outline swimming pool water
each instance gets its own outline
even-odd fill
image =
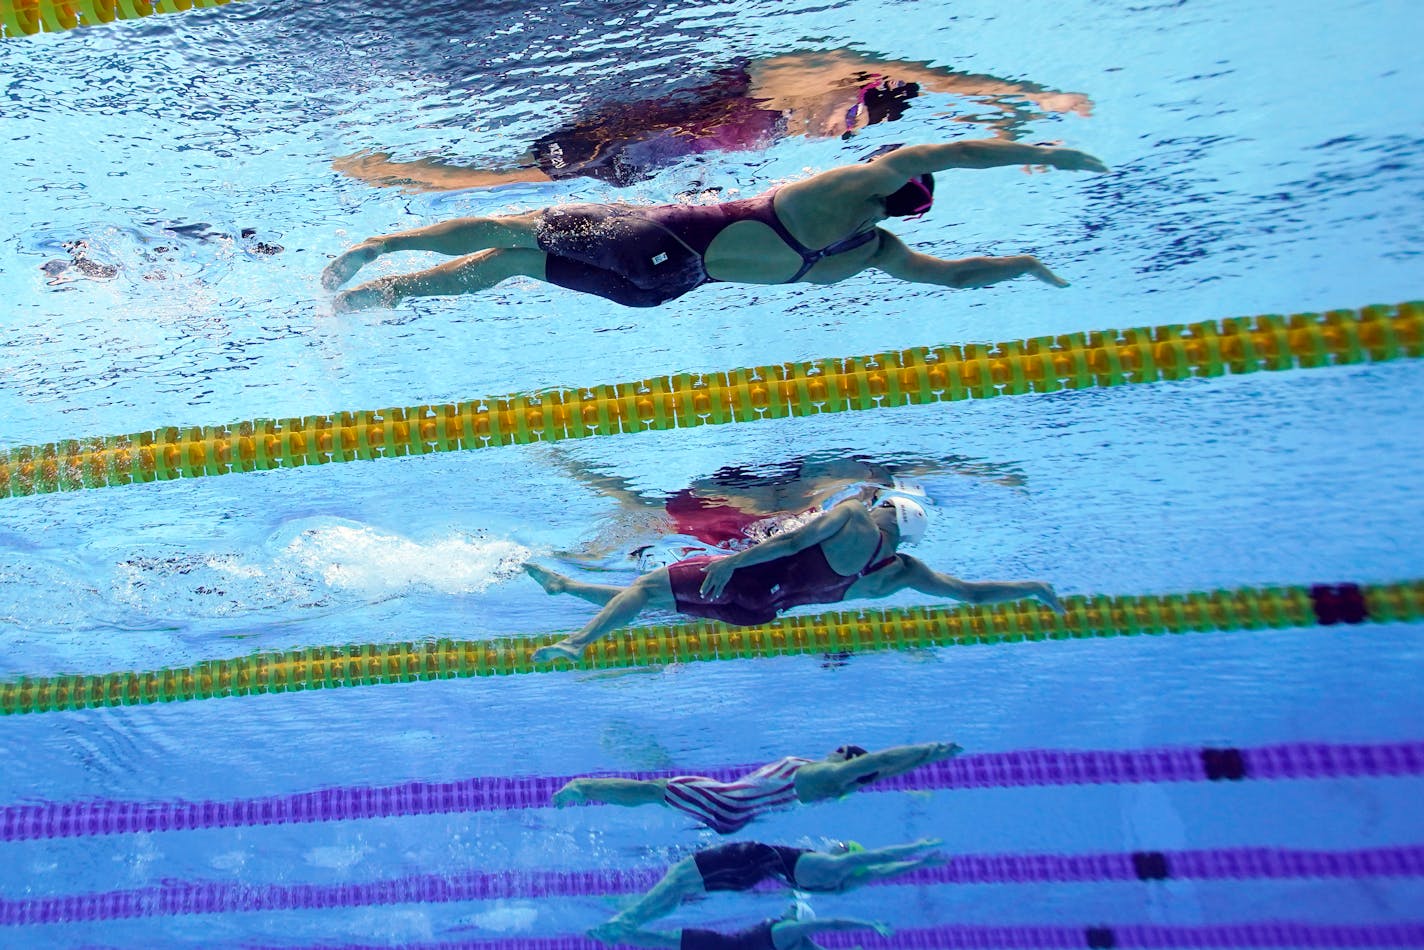
[[[0,43],[0,234],[0,417],[5,447],[139,430],[431,402],[939,344],[1399,302],[1419,296],[1421,173],[1419,13],[1408,3],[1292,4],[785,3],[407,4],[256,1]],[[567,632],[586,622],[588,605],[544,595],[517,566],[627,527],[618,506],[570,470],[616,475],[655,500],[731,465],[766,472],[795,458],[940,459],[925,484],[940,501],[919,556],[967,578],[1044,577],[1068,595],[1162,593],[1248,586],[1403,582],[1421,577],[1424,375],[1408,360],[696,429],[0,500],[0,662],[4,677],[138,670],[307,646]],[[645,769],[696,770],[859,745],[953,739],[972,753],[1419,741],[1420,625],[1369,625],[968,647],[859,656],[758,658],[609,673],[496,677],[8,717],[0,726],[0,805],[253,798],[329,788]],[[332,160],[367,149],[483,166],[507,161],[563,122],[637,99],[675,99],[726,67],[797,51],[843,50],[1087,96],[1091,114],[1045,112],[1017,98],[1023,141],[1061,140],[1107,160],[1105,177],[1003,169],[942,175],[934,214],[895,230],[931,254],[1035,253],[1073,283],[1063,291],[1024,281],[955,294],[864,275],[834,287],[707,287],[657,310],[629,310],[522,281],[477,298],[432,299],[369,314],[332,316],[316,279],[329,257],[364,236],[465,214],[501,213],[573,200],[663,201],[712,187],[737,196],[855,159],[879,144],[978,136],[1005,104],[926,91],[901,118],[858,134],[693,155],[623,189],[590,178],[423,195],[372,187],[332,171]],[[243,887],[361,884],[430,875],[663,867],[714,837],[659,809],[537,809],[1,842],[0,903],[196,882]],[[876,845],[935,835],[952,854],[1062,854],[1257,847],[1353,849],[1424,844],[1419,777],[1003,788],[871,794],[770,816],[745,835],[803,845],[845,837]],[[1275,919],[1367,925],[1419,921],[1419,876],[1396,878],[893,886],[809,900],[816,914],[880,918],[902,929],[968,924],[1222,924]],[[578,934],[612,914],[615,898],[527,896],[495,900],[413,901],[0,927],[0,946],[226,947],[523,940]],[[786,894],[755,893],[685,906],[671,922],[732,929],[786,909]],[[111,271],[43,270],[76,241]],[[415,257],[380,262],[374,275],[417,264]]]

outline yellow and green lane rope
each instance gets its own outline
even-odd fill
[[[60,32],[80,27],[183,11],[224,5],[231,0],[0,0],[0,33],[7,37],[28,36],[43,32]]]
[[[1159,595],[1068,597],[1061,616],[1028,601],[984,607],[940,606],[835,612],[782,619],[762,626],[733,628],[709,622],[650,626],[618,631],[590,646],[575,667],[589,671],[674,663],[793,655],[856,653],[968,645],[1210,631],[1275,629],[1415,621],[1424,616],[1424,579],[1392,584],[1270,587]],[[548,636],[462,641],[448,639],[319,647],[214,660],[154,671],[26,677],[0,683],[0,714],[20,714],[430,680],[540,672],[567,668],[567,664],[534,664],[531,652],[554,638]]]
[[[1024,394],[1419,357],[1424,354],[1424,302],[1285,316],[1268,315],[1189,324],[1047,336],[1016,342],[921,347],[866,356],[824,359],[697,374],[687,373],[574,389],[554,389],[460,402],[190,427],[171,426],[125,435],[66,439],[0,450],[0,497],[529,443]]]

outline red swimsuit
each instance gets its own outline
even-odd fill
[[[882,544],[878,542],[875,552],[859,572],[849,576],[839,574],[829,564],[819,543],[787,556],[737,569],[719,596],[709,599],[700,593],[706,566],[716,557],[700,556],[681,561],[668,567],[670,583],[678,612],[686,615],[719,620],[735,625],[748,626],[770,622],[780,612],[799,605],[839,603],[857,580],[891,563],[896,555],[877,560]]]

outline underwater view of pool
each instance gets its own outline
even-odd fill
[[[1424,303],[1424,83],[1414,4],[1227,2],[602,2],[247,0],[199,9],[121,0],[110,23],[101,1],[0,0],[0,947],[475,947],[502,948],[691,947],[1332,947],[1424,945]],[[808,235],[795,184],[900,147],[979,141],[1022,155],[1095,155],[1107,171],[1016,159],[935,170],[932,209],[881,225],[914,251],[942,259],[1033,256],[1068,286],[1025,275],[979,287],[933,286],[874,267],[832,282],[852,254],[888,253],[885,238],[826,257],[810,283],[712,281],[654,307],[630,307],[517,271],[494,286],[348,310],[321,277],[339,254],[375,235],[591,203],[702,208],[779,191],[772,217]],[[599,606],[541,590],[528,565],[591,585],[652,587],[658,564],[808,538],[831,523],[890,524],[897,509],[821,503],[895,484],[928,518],[913,561],[965,581],[1051,584],[1066,612],[1008,592],[1001,604],[960,606],[944,584],[872,594],[886,526],[851,597],[825,595],[766,625],[734,628],[655,601],[574,664],[533,653],[591,622]],[[722,835],[677,807],[554,806],[567,781],[594,776],[644,790],[679,775],[725,782],[791,755],[817,761],[848,744],[870,750],[869,781],[812,797],[805,766],[786,807]],[[853,855],[926,840],[928,860],[838,892],[809,880],[710,894],[709,874],[637,933],[599,930],[680,862],[732,841]],[[692,250],[714,278],[796,257],[768,225],[733,261]],[[406,249],[370,260],[345,287],[430,268],[451,257]],[[884,750],[954,742],[963,752],[917,768]],[[503,234],[504,262],[537,259],[534,239]],[[776,919],[791,925],[735,944],[715,940]],[[770,597],[804,580],[772,570]],[[814,931],[843,918],[883,928]],[[842,578],[831,541],[813,541]]]

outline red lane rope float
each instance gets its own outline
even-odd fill
[[[584,388],[546,390],[462,402],[189,427],[169,426],[127,435],[87,437],[0,450],[0,497],[529,443],[1024,394],[1419,357],[1424,354],[1424,302],[1285,316],[1268,315],[1191,324],[1080,333],[987,345],[942,346],[698,374],[683,374]]]
[[[22,37],[44,32],[62,32],[79,27],[107,23],[122,19],[133,19],[200,8],[209,8],[226,4],[231,0],[0,0],[0,35],[7,37]]]
[[[315,791],[241,799],[193,801],[132,801],[99,799],[4,806],[0,811],[0,842],[369,819],[438,814],[547,808],[554,793],[575,776],[483,776],[447,782],[411,782],[382,786],[333,787]],[[1171,747],[1134,750],[1025,750],[963,755],[868,785],[862,793],[1079,785],[1413,777],[1424,776],[1424,741],[1366,744],[1295,743],[1256,747]],[[687,772],[655,771],[604,773],[600,776],[648,780],[695,773],[726,781],[748,774],[756,765],[703,766]]]
[[[641,627],[614,633],[590,646],[575,667],[587,670],[772,656],[879,651],[1061,639],[1411,621],[1424,616],[1424,579],[1384,585],[1347,584],[1257,588],[1161,595],[1066,597],[1062,616],[1026,601],[999,605],[870,609],[783,618],[766,625],[734,628],[711,622]],[[532,652],[554,639],[548,635],[471,641],[440,640],[319,647],[217,660],[155,671],[27,677],[0,683],[0,714],[23,714],[430,680],[552,671],[566,666],[533,663]]]
[[[638,894],[653,886],[662,876],[662,868],[409,875],[397,878],[336,884],[258,884],[209,881],[177,881],[148,887],[60,896],[0,899],[0,926],[21,926],[214,913],[319,910],[398,904]],[[1329,851],[1261,848],[1081,854],[1013,854],[955,855],[944,865],[918,869],[889,880],[871,882],[878,886],[904,886],[1189,880],[1369,879],[1424,876],[1424,846]]]

